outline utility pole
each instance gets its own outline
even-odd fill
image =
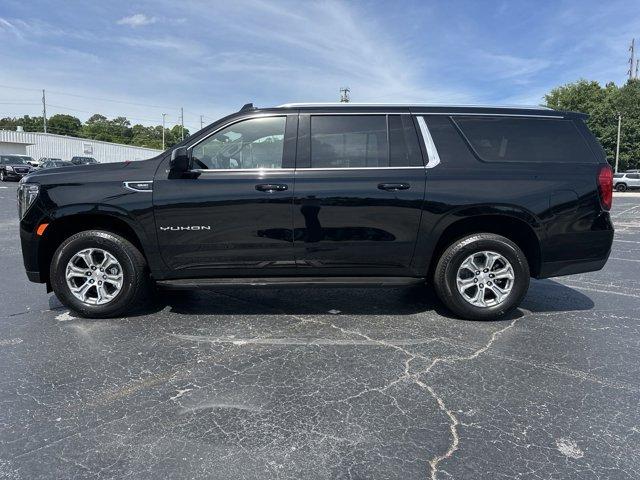
[[[631,44],[629,48],[630,53],[630,57],[628,62],[629,64],[628,75],[630,80],[634,78],[634,66],[637,66],[635,60],[635,38],[632,38],[632,40]],[[637,79],[637,74],[636,77]]]
[[[202,130],[203,128],[203,115],[200,115],[200,126]]]
[[[162,149],[164,152],[165,148],[165,118],[167,114],[166,113],[162,113]]]
[[[617,141],[616,152],[615,163],[615,167],[614,172],[618,174],[619,154],[620,149],[621,127],[621,114],[618,114],[618,120]]]
[[[184,116],[183,107],[181,107],[181,140],[184,140]]]
[[[43,116],[43,121],[44,133],[47,133],[47,123],[46,106],[45,91],[43,88],[42,92],[42,96]]]
[[[348,103],[350,100],[350,91],[349,87],[341,87],[340,90],[340,102],[343,103]]]

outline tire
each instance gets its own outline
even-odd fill
[[[618,183],[620,184],[616,184],[615,189],[619,192],[625,192],[627,189],[627,185],[623,183]]]
[[[503,236],[487,233],[477,233],[454,241],[443,253],[439,259],[434,274],[434,287],[439,298],[452,312],[462,318],[470,320],[494,320],[506,314],[518,306],[526,294],[529,286],[530,276],[529,266],[525,255],[517,245]],[[484,269],[473,272],[461,265],[473,255],[478,255],[472,258],[478,263],[487,258],[480,252],[488,252],[496,259],[495,252],[510,264],[512,271],[504,275],[510,275],[514,278],[510,280],[495,279],[492,281],[488,278],[492,271],[501,272],[501,266],[507,264],[502,260],[495,260],[494,270],[489,270],[485,273]],[[479,282],[466,287],[465,293],[470,297],[483,285],[482,298],[478,300],[487,306],[478,306],[469,302],[458,289],[458,279],[461,271],[474,282]],[[495,291],[505,292],[510,281],[511,288],[507,295],[499,302]],[[485,292],[484,288],[492,290]],[[486,287],[482,282],[487,283]]]
[[[0,181],[5,182],[6,182],[6,178],[5,173],[4,171],[0,171]]]
[[[133,244],[123,237],[107,231],[89,230],[75,234],[63,241],[54,254],[50,268],[50,282],[53,290],[62,303],[83,317],[96,318],[102,318],[120,316],[136,307],[143,305],[150,296],[150,281],[146,261],[143,255]],[[112,264],[111,272],[120,271],[117,277],[121,277],[120,289],[113,297],[105,303],[99,304],[88,303],[77,298],[72,291],[67,280],[66,273],[70,260],[74,259],[76,265],[83,269],[86,262],[82,261],[78,262],[76,254],[89,251],[97,252],[93,258],[101,259],[100,252],[108,252],[117,262]],[[96,300],[90,296],[96,291],[90,286],[87,293],[89,302]],[[82,276],[70,280],[74,282],[82,281]],[[104,277],[95,276],[96,289],[99,279]],[[93,271],[97,275],[103,275],[97,271],[94,267]],[[90,268],[84,269],[90,273]],[[111,289],[117,290],[110,284]],[[108,281],[105,281],[105,289]]]

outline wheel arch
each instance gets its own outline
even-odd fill
[[[539,274],[541,265],[541,257],[540,238],[530,219],[528,221],[519,216],[504,214],[488,213],[479,215],[469,216],[451,221],[441,232],[434,247],[428,269],[427,278],[432,278],[438,260],[446,248],[456,240],[475,233],[493,233],[503,236],[516,244],[523,252],[528,262],[531,276],[536,278]]]
[[[42,237],[40,247],[38,251],[38,267],[42,279],[49,284],[49,269],[54,253],[64,240],[77,233],[88,230],[104,230],[122,236],[134,245],[148,261],[143,242],[132,221],[111,213],[102,212],[98,213],[77,213],[67,215],[51,220]]]

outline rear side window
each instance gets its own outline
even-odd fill
[[[479,158],[488,162],[540,162],[563,163],[595,163],[596,159],[572,120],[554,119],[478,116],[460,116],[453,119]]]
[[[624,174],[614,174],[614,176],[612,177],[617,178],[623,178],[624,176]]]
[[[376,167],[388,166],[388,150],[386,116],[382,115],[377,116],[359,115],[350,116],[346,115],[337,115],[333,116],[311,116],[311,168],[343,168]]]
[[[311,138],[311,168],[368,168],[422,166],[422,161],[415,129],[409,115],[312,115],[310,124]]]

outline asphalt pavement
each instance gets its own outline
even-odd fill
[[[640,195],[615,196],[612,215],[617,228],[611,260],[601,272],[533,282],[521,310],[506,319],[489,323],[454,320],[424,288],[267,290],[244,288],[217,291],[163,292],[155,309],[133,317],[103,320],[76,318],[41,286],[29,283],[24,273],[18,238],[14,183],[0,184],[0,420],[0,479],[74,478],[305,479],[348,478],[450,479],[505,478],[550,479],[640,479]]]

